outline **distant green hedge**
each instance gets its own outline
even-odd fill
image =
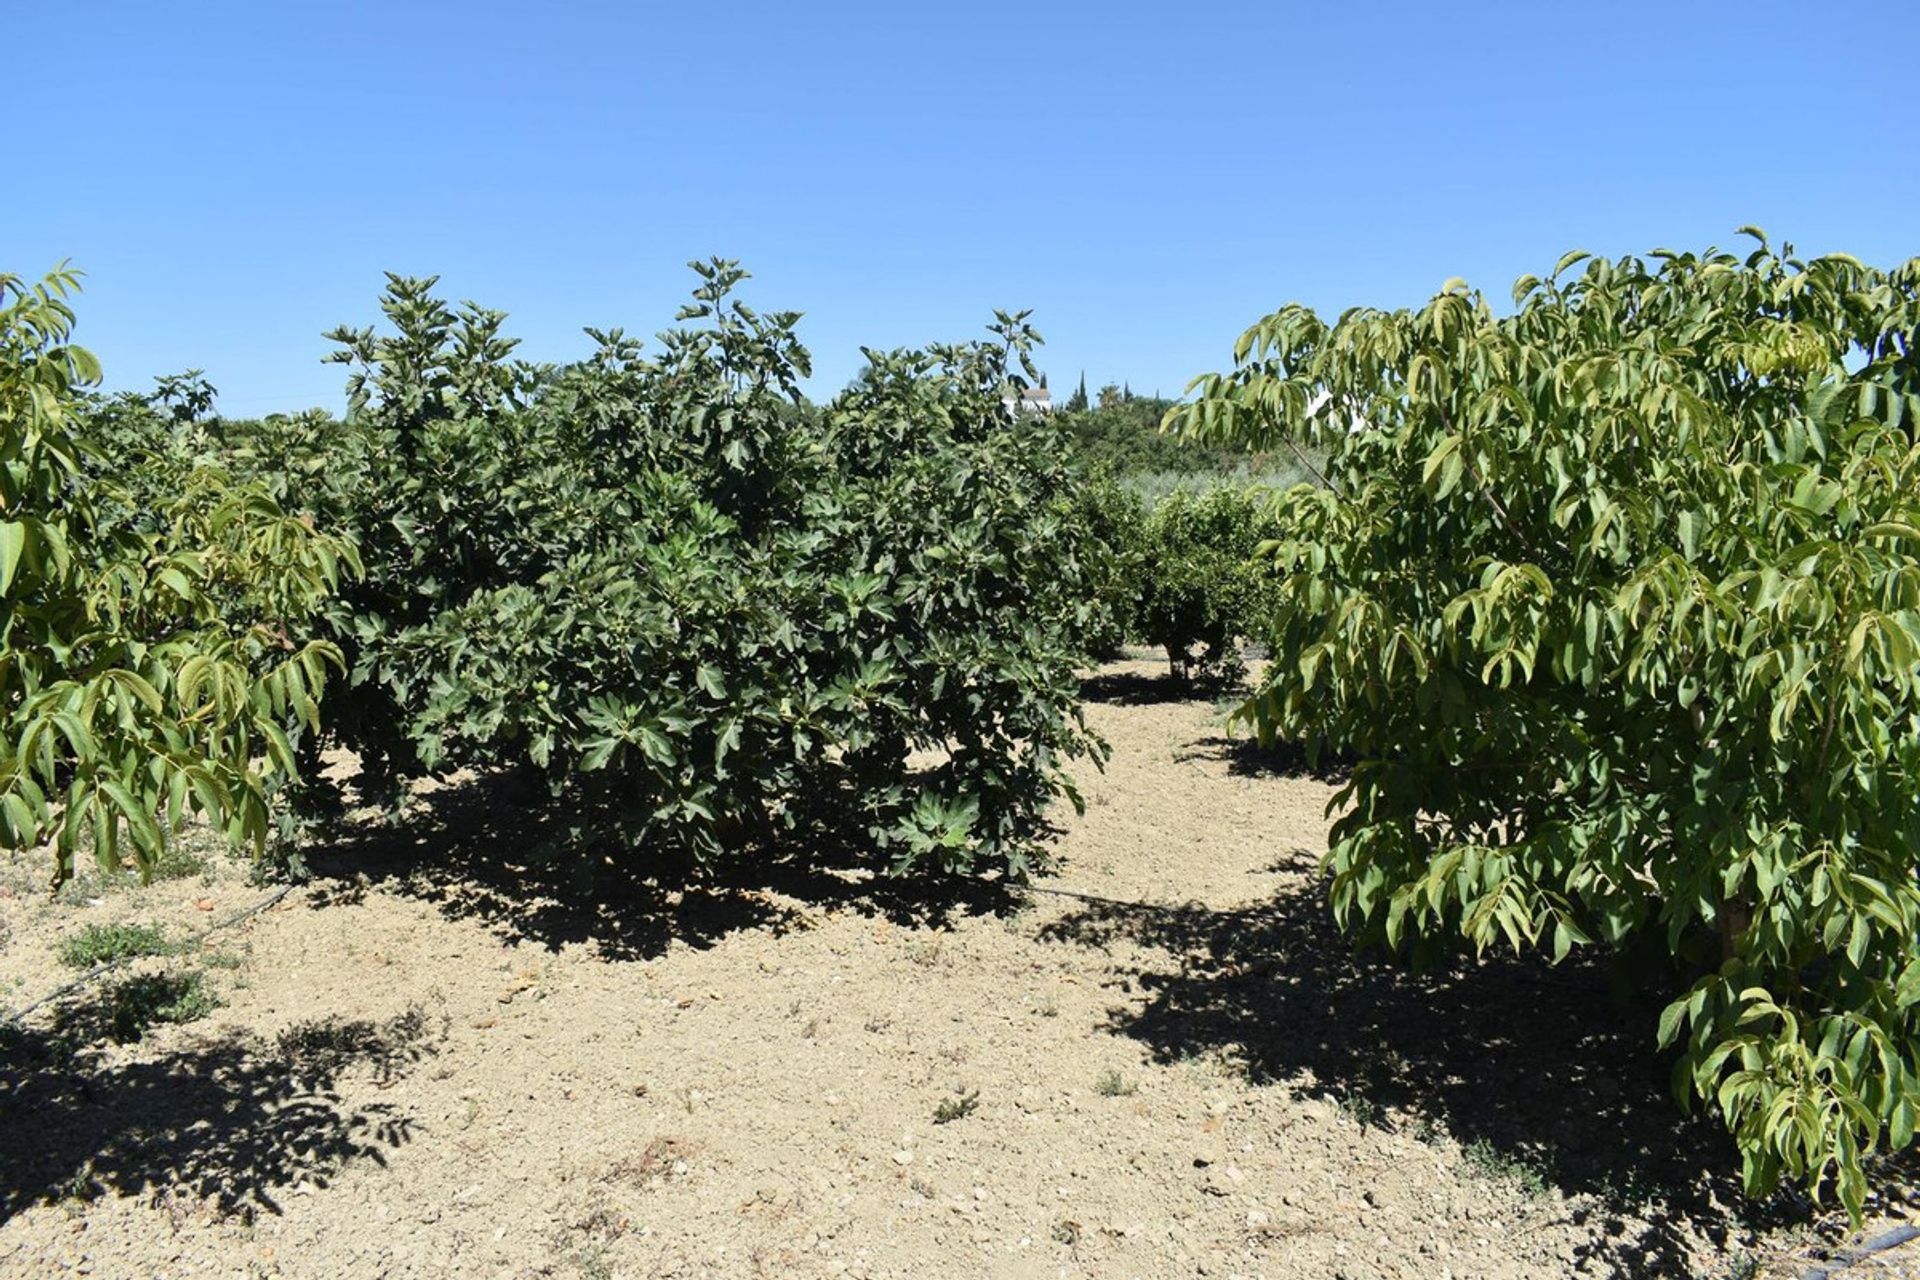
[[[1163,418],[1177,402],[1151,397],[1135,397],[1081,410],[1063,410],[1051,416],[1065,431],[1076,458],[1092,473],[1112,475],[1123,479],[1151,475],[1198,477],[1246,472],[1251,461],[1247,452],[1236,447],[1196,443],[1161,430]],[[1265,469],[1266,458],[1251,459],[1254,470]]]

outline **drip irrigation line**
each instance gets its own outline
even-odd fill
[[[132,962],[138,956],[126,956],[99,963],[85,973],[35,1001],[5,1016],[4,1023],[9,1028],[20,1027],[28,1015],[83,988],[100,977]],[[271,907],[286,897],[296,887],[292,884],[280,886],[254,903],[221,919],[187,940],[179,950],[184,951],[196,948],[213,935],[231,927]]]
[[[1162,903],[1114,898],[1068,889],[1007,881],[1005,885],[1008,891],[1047,894],[1099,905],[1127,908],[1134,910],[1171,913],[1180,911],[1188,907],[1204,905],[1195,900],[1184,903]]]
[[[1854,1249],[1844,1251],[1832,1260],[1806,1271],[1800,1280],[1823,1280],[1874,1255],[1891,1249],[1920,1237],[1920,1227],[1904,1225],[1893,1229]]]

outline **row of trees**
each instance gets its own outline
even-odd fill
[[[1074,392],[1070,393],[1061,408],[1070,413],[1086,413],[1094,410],[1109,411],[1117,409],[1136,400],[1129,384],[1105,384],[1093,395],[1089,396],[1084,371]],[[1044,388],[1047,384],[1044,373],[1039,384]],[[1157,394],[1152,400],[1159,401]]]
[[[1250,634],[1273,655],[1245,714],[1258,728],[1355,761],[1326,858],[1335,913],[1357,939],[1424,961],[1458,947],[1657,949],[1677,984],[1656,1033],[1677,1050],[1677,1086],[1724,1115],[1757,1195],[1789,1175],[1862,1210],[1868,1156],[1912,1141],[1920,1099],[1920,356],[1920,262],[1883,272],[1841,255],[1803,261],[1761,239],[1755,251],[1564,261],[1550,278],[1521,280],[1508,315],[1456,284],[1416,311],[1275,312],[1172,415],[1188,457],[1289,449],[1312,479],[1273,497],[1228,490],[1144,507],[1117,485],[1086,484],[1072,456],[1101,437],[1083,414],[1014,419],[1036,338],[1021,315],[998,316],[991,341],[883,354],[831,405],[808,405],[794,315],[748,308],[733,263],[701,263],[694,300],[652,353],[620,331],[592,331],[592,355],[564,368],[517,361],[500,313],[440,300],[432,280],[390,279],[382,327],[335,332],[351,413],[209,422],[203,380],[175,379],[153,402],[88,398],[97,368],[71,341],[73,276],[0,280],[0,838],[15,848],[50,842],[61,879],[80,850],[144,866],[189,813],[259,846],[278,790],[327,741],[355,748],[376,791],[452,766],[520,769],[542,776],[597,854],[704,857],[851,836],[898,871],[1026,870],[1042,852],[1047,805],[1072,791],[1067,764],[1102,751],[1079,717],[1077,674],[1089,651],[1130,637],[1165,644],[1180,675],[1231,665]]]
[[[1109,395],[1103,393],[1099,404],[1076,406],[1072,398],[1053,417],[1066,432],[1072,451],[1089,472],[1124,480],[1134,476],[1158,474],[1199,478],[1243,472],[1250,462],[1246,449],[1230,443],[1203,443],[1161,431],[1162,422],[1176,402],[1152,397]]]
[[[390,278],[383,325],[331,333],[349,373],[349,415],[210,420],[204,378],[171,379],[154,398],[84,403],[77,390],[95,371],[66,345],[9,356],[25,414],[8,445],[36,459],[69,457],[86,503],[50,471],[43,500],[70,525],[71,583],[29,573],[8,586],[10,674],[28,618],[45,633],[50,656],[14,692],[9,776],[27,806],[6,838],[17,847],[62,830],[61,877],[86,831],[104,862],[119,859],[113,824],[83,826],[75,813],[100,811],[140,825],[139,863],[165,835],[158,801],[235,812],[236,832],[259,840],[271,783],[331,743],[359,753],[366,790],[396,799],[414,776],[466,766],[535,772],[573,817],[574,839],[608,858],[645,861],[849,838],[901,870],[1024,870],[1037,854],[1052,800],[1073,794],[1066,764],[1101,750],[1078,713],[1078,673],[1098,607],[1088,583],[1099,561],[1059,427],[1011,418],[1002,396],[1025,385],[1035,336],[1020,316],[999,315],[989,341],[871,355],[866,376],[828,406],[808,405],[798,389],[810,366],[790,313],[761,314],[735,295],[745,272],[720,260],[700,264],[693,301],[651,354],[621,331],[592,331],[593,354],[564,368],[517,361],[500,312],[442,301],[430,279]],[[128,726],[144,715],[229,736],[115,757],[54,694],[100,722]],[[41,313],[72,319],[51,293],[20,327],[45,334]],[[68,612],[40,624],[50,590],[77,597]],[[74,433],[49,449],[50,414]],[[328,665],[345,676],[318,702]]]

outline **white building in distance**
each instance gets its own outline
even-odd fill
[[[1017,399],[1010,395],[1003,397],[1003,406],[1012,416],[1038,416],[1050,413],[1053,407],[1049,390],[1044,383],[1024,388]]]

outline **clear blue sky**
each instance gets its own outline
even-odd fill
[[[1457,274],[1496,294],[1572,246],[1607,252],[1731,242],[1736,226],[1755,221],[1809,251],[1844,249],[1884,265],[1920,253],[1920,168],[1912,75],[1920,8],[1908,0],[1715,3],[1361,2],[998,4],[293,3],[0,3],[14,121],[0,214],[0,269],[36,274],[66,257],[90,273],[81,329],[118,388],[203,365],[231,415],[340,402],[341,370],[318,363],[331,325],[373,321],[382,269],[442,275],[448,292],[510,311],[526,355],[553,360],[585,353],[582,324],[658,331],[691,281],[685,260],[715,253],[745,260],[756,304],[804,310],[819,394],[837,390],[858,367],[858,349],[974,336],[993,307],[1034,307],[1057,392],[1079,375],[1173,393],[1193,374],[1224,365],[1241,328],[1288,299],[1323,308],[1414,303]]]

